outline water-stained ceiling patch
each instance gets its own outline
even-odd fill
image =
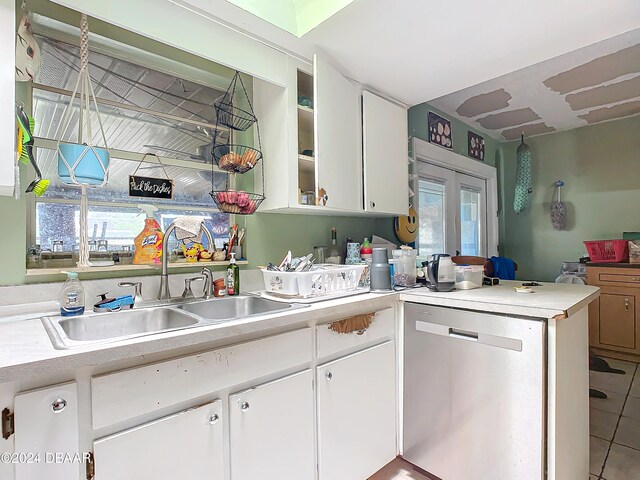
[[[580,115],[578,116],[585,120],[590,124],[613,119],[626,117],[640,113],[640,101],[633,101],[616,105],[612,107],[599,108],[591,111],[586,114]]]
[[[614,103],[640,96],[640,75],[631,79],[579,92],[580,93],[570,94],[566,96],[566,100],[574,111],[592,107]]]
[[[538,123],[523,125],[518,127],[507,129],[502,132],[503,137],[508,140],[514,140],[520,138],[521,134],[524,133],[525,137],[528,136],[535,135],[552,132],[556,130],[555,128],[547,125],[543,122]]]
[[[640,72],[640,43],[636,45],[623,49],[611,54],[600,57],[562,73],[549,78],[543,82],[549,88],[559,93],[564,94],[586,87],[598,85],[624,75],[636,72]]]
[[[481,114],[503,109],[507,107],[512,97],[504,88],[502,88],[488,93],[477,95],[470,98],[463,102],[456,110],[459,115],[470,118],[474,117]]]
[[[529,122],[540,119],[540,116],[535,113],[530,107],[523,108],[494,114],[491,114],[477,120],[478,123],[487,129],[494,130],[501,129],[510,126],[520,125]]]

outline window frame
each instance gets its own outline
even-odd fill
[[[202,84],[224,91],[228,88],[230,79],[160,55],[123,43],[111,38],[91,33],[91,50],[121,60],[132,62],[142,67],[149,68],[177,78]],[[160,155],[151,157],[145,154],[109,148],[110,155],[114,158],[140,163],[158,164],[158,160],[166,166],[174,166],[198,170],[211,170],[212,164],[179,159]],[[74,45],[77,41],[80,30],[76,27],[67,25],[54,19],[37,15],[37,20],[34,24],[34,33]],[[37,203],[55,203],[79,205],[81,200],[75,200],[27,195],[26,222],[26,246],[36,244],[36,213]],[[39,269],[27,268],[27,261],[25,257],[25,271],[27,275],[40,275],[58,274],[63,270],[100,272],[149,269],[150,265],[126,265],[108,268],[88,270],[75,267],[58,269]],[[212,207],[163,204],[154,205],[160,210],[187,211],[195,209],[204,212],[221,212],[212,201]],[[124,208],[135,208],[135,203],[88,200],[88,206],[120,206]],[[34,136],[34,147],[56,150],[58,141]],[[213,163],[213,171],[227,175],[229,189],[236,189],[235,175],[230,175]],[[35,85],[35,88],[62,93],[58,89],[44,85]],[[237,223],[235,214],[229,214],[229,226]],[[31,101],[34,86],[29,83],[27,95]],[[198,269],[198,265],[178,263],[169,266],[188,266]],[[234,132],[229,128],[231,144],[234,140]],[[188,123],[201,123],[187,119],[179,119]],[[221,262],[210,262],[214,265]]]
[[[499,231],[498,216],[498,194],[497,171],[496,167],[484,163],[445,149],[418,138],[412,136],[410,146],[411,156],[415,166],[416,173],[412,179],[412,192],[419,192],[418,183],[421,176],[428,179],[430,175],[425,175],[420,171],[427,166],[425,164],[483,180],[486,182],[486,251],[487,257],[498,256]],[[453,220],[458,230],[459,212],[455,211]],[[419,209],[418,199],[416,195],[414,208]],[[459,195],[454,179],[452,186]],[[455,238],[457,243],[457,231]]]

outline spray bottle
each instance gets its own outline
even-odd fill
[[[154,212],[158,210],[156,207],[146,204],[141,204],[137,207],[146,214],[145,224],[143,229],[134,241],[135,245],[135,252],[133,258],[133,264],[158,264],[161,262],[163,235],[159,224],[154,217]]]

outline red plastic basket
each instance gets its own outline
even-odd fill
[[[629,262],[629,257],[628,240],[600,240],[596,241],[583,241],[591,261],[595,263],[614,263]]]

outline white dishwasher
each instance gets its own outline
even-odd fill
[[[541,480],[545,478],[546,324],[543,320],[510,317],[470,311],[405,303],[404,398],[404,432],[403,457],[433,475],[445,480]]]

